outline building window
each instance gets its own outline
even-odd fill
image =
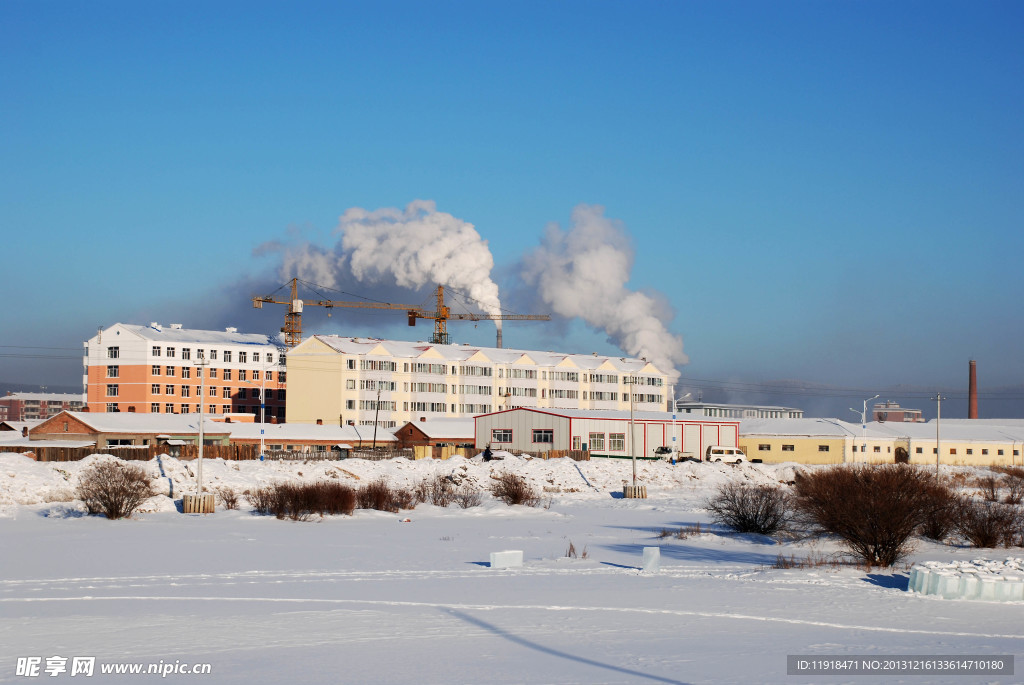
[[[571,448],[574,450],[581,450],[581,436],[573,436],[572,443],[573,447]]]
[[[165,370],[165,375],[168,376],[175,376],[176,374],[176,367],[171,366],[167,366]]]
[[[231,388],[227,387],[224,387],[222,391],[222,398],[229,399],[231,398]]]
[[[880,446],[877,446],[877,445],[873,447],[873,451],[876,453],[879,453],[880,451]]]
[[[230,413],[230,409],[231,409],[230,405],[222,405],[222,414],[226,414]]]
[[[166,385],[165,388],[165,394],[169,395],[173,395],[175,394],[174,390],[175,386],[173,385]]]
[[[161,375],[161,366],[159,365],[153,365],[151,369],[151,375],[157,376]]]
[[[232,360],[232,352],[228,350],[226,350],[223,354],[223,361],[229,364]]]
[[[180,413],[182,414],[186,414],[190,413],[189,407],[186,403],[181,405]]]
[[[588,437],[589,441],[589,448],[591,451],[598,450],[603,450],[605,447],[605,437],[603,433],[589,433]]]
[[[260,389],[256,388],[250,388],[250,397],[253,399],[258,399],[260,395]]]
[[[792,444],[783,444],[782,447],[782,451],[786,452],[790,452],[794,451],[794,445]]]
[[[238,355],[238,359],[239,363],[247,363],[247,353],[244,351],[240,351]]]
[[[258,352],[253,352],[252,357],[252,362],[257,364],[260,360],[260,353]]]
[[[273,372],[271,371],[264,371],[264,379],[268,381],[272,381],[273,379]]]
[[[238,370],[238,380],[241,381],[246,381],[247,379],[247,373],[245,369],[242,369]]]
[[[988,449],[982,449],[982,455],[988,455]]]
[[[106,412],[110,413],[114,413],[118,412],[118,407],[116,403],[107,403],[106,406]]]
[[[973,449],[971,448],[967,448],[966,450],[966,454],[968,455],[972,455],[973,453]]]
[[[273,363],[273,354],[269,353],[266,353],[265,358],[266,356],[266,362],[269,364]]]
[[[346,389],[350,390],[354,390],[356,387],[356,383],[355,379],[346,379]],[[407,390],[408,383],[405,384]]]
[[[205,358],[205,351],[202,349],[197,349],[196,352],[198,361],[199,360],[204,360]]]
[[[224,369],[223,372],[223,380],[232,380],[232,370],[230,369]]]
[[[181,387],[181,396],[184,397],[189,397],[190,395],[190,386],[184,385],[182,386]]]
[[[625,451],[625,433],[609,433],[609,451]]]
[[[160,385],[158,384],[152,384],[151,387],[151,394],[160,394]]]
[[[346,409],[351,410],[355,409],[355,400],[346,400]]]
[[[169,414],[173,413],[174,409],[174,405],[170,403],[165,403],[164,408],[164,413],[168,413]]]
[[[214,361],[217,360],[218,356],[217,350],[215,350],[211,349],[209,352],[209,356],[210,360]]]
[[[284,372],[279,372],[278,375],[278,383],[284,383],[286,380],[286,373]]]
[[[191,348],[182,348],[181,353],[181,360],[191,360]]]
[[[157,357],[161,356],[162,347],[158,346],[153,346],[151,351],[151,355],[155,357]]]
[[[119,347],[115,346],[107,347],[107,358],[114,359],[119,358]]]
[[[1004,451],[1003,449],[999,449],[998,451],[997,449],[997,455],[1001,456],[1004,455]]]
[[[511,443],[513,439],[513,433],[512,429],[492,429],[491,434],[491,442],[496,443]]]
[[[209,378],[213,379],[217,379],[218,375],[217,369],[215,368],[210,368],[209,371]]]
[[[176,349],[173,347],[167,347],[166,350],[166,357],[171,357],[171,358],[175,357],[176,353]]]
[[[949,455],[956,455],[957,453],[957,449],[955,448],[951,448],[949,453],[951,454]]]
[[[115,378],[119,377],[119,366],[114,365],[112,366],[107,366],[107,378]]]
[[[829,450],[829,445],[818,445],[818,451],[821,452],[828,452]]]
[[[771,448],[770,444],[759,444],[758,448],[760,452],[761,451],[770,451]]]
[[[159,403],[151,403],[151,413],[160,413],[160,407]]]
[[[190,367],[183,367],[181,377],[184,378],[190,378],[191,376],[190,370],[191,371]]]
[[[209,396],[212,397],[217,397],[217,387],[215,386],[210,386],[209,391]]]
[[[532,443],[546,443],[550,444],[553,443],[553,429],[532,429]]]
[[[915,453],[919,454],[923,453],[923,448],[921,447],[916,447],[915,449]]]
[[[119,386],[115,384],[108,384],[106,387],[106,396],[110,397],[114,397],[118,396]]]

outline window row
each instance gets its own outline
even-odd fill
[[[249,363],[250,355],[252,363],[262,363],[273,364],[275,357],[274,353],[254,351],[237,351],[237,363]],[[234,352],[230,350],[219,351],[215,349],[208,350],[201,348],[195,348],[196,360],[204,360],[217,361],[220,353],[220,361],[231,363],[234,357]],[[175,358],[178,354],[177,347],[153,345],[151,349],[151,357],[158,357],[163,356],[169,358]],[[186,360],[192,359],[192,348],[182,346],[179,359]],[[284,363],[283,355],[278,356],[279,363]]]

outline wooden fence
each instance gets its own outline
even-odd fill
[[[56,462],[81,460],[93,454],[111,454],[121,459],[148,461],[159,455],[168,454],[185,460],[198,458],[198,446],[193,444],[176,446],[161,445],[89,447],[78,448],[62,447],[0,446],[0,452],[16,452],[34,455],[35,459],[39,461]],[[221,458],[225,460],[251,460],[259,458],[258,445],[204,445],[204,457],[212,459]]]

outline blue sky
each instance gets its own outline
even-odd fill
[[[749,383],[788,379],[858,390],[897,386],[964,389],[968,358],[977,358],[983,387],[1024,384],[1022,285],[1024,5],[1010,2],[379,2],[375,3],[135,2],[8,2],[0,3],[0,201],[7,305],[0,312],[1,382],[76,384],[82,372],[76,360],[26,358],[24,346],[77,348],[102,324],[157,321],[275,332],[284,312],[251,310],[248,297],[281,284],[279,254],[253,251],[271,241],[333,245],[338,218],[349,207],[402,207],[419,198],[475,226],[495,255],[495,281],[515,293],[519,260],[538,245],[549,222],[565,227],[578,204],[600,205],[630,231],[635,257],[630,288],[661,291],[675,310],[667,328],[682,336],[690,361],[683,378]],[[508,328],[507,345],[613,353],[606,335],[578,321]],[[308,316],[307,329],[406,338],[404,319],[354,314],[346,319]],[[480,327],[455,336],[485,344],[493,334]]]

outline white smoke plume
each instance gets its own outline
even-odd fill
[[[523,258],[522,277],[525,282],[535,287],[540,298],[562,316],[582,318],[589,325],[603,329],[614,344],[631,356],[646,358],[675,382],[679,376],[676,366],[688,363],[681,336],[670,334],[662,321],[671,318],[667,306],[656,298],[626,288],[635,258],[627,234],[620,221],[607,218],[601,206],[579,205],[572,210],[570,230],[564,231],[556,224],[549,225],[541,245]]]
[[[439,284],[464,292],[487,314],[500,314],[499,288],[490,276],[494,261],[486,242],[471,224],[446,213],[437,211],[434,201],[415,200],[403,209],[383,208],[371,211],[361,208],[350,208],[341,216],[335,232],[342,237],[332,250],[308,243],[285,250],[281,272],[286,279],[295,275],[324,286],[335,288],[341,285],[339,277],[349,273],[362,283],[392,282],[401,287],[414,289]]]
[[[341,245],[348,256],[351,272],[360,280],[375,282],[391,276],[400,287],[418,288],[427,285],[442,284],[467,293],[487,314],[500,314],[500,303],[497,284],[489,276],[495,263],[487,244],[472,225],[447,213],[437,211],[434,201],[416,200],[403,209],[387,208],[370,211],[359,208],[348,209],[342,216],[337,231],[343,234]]]

